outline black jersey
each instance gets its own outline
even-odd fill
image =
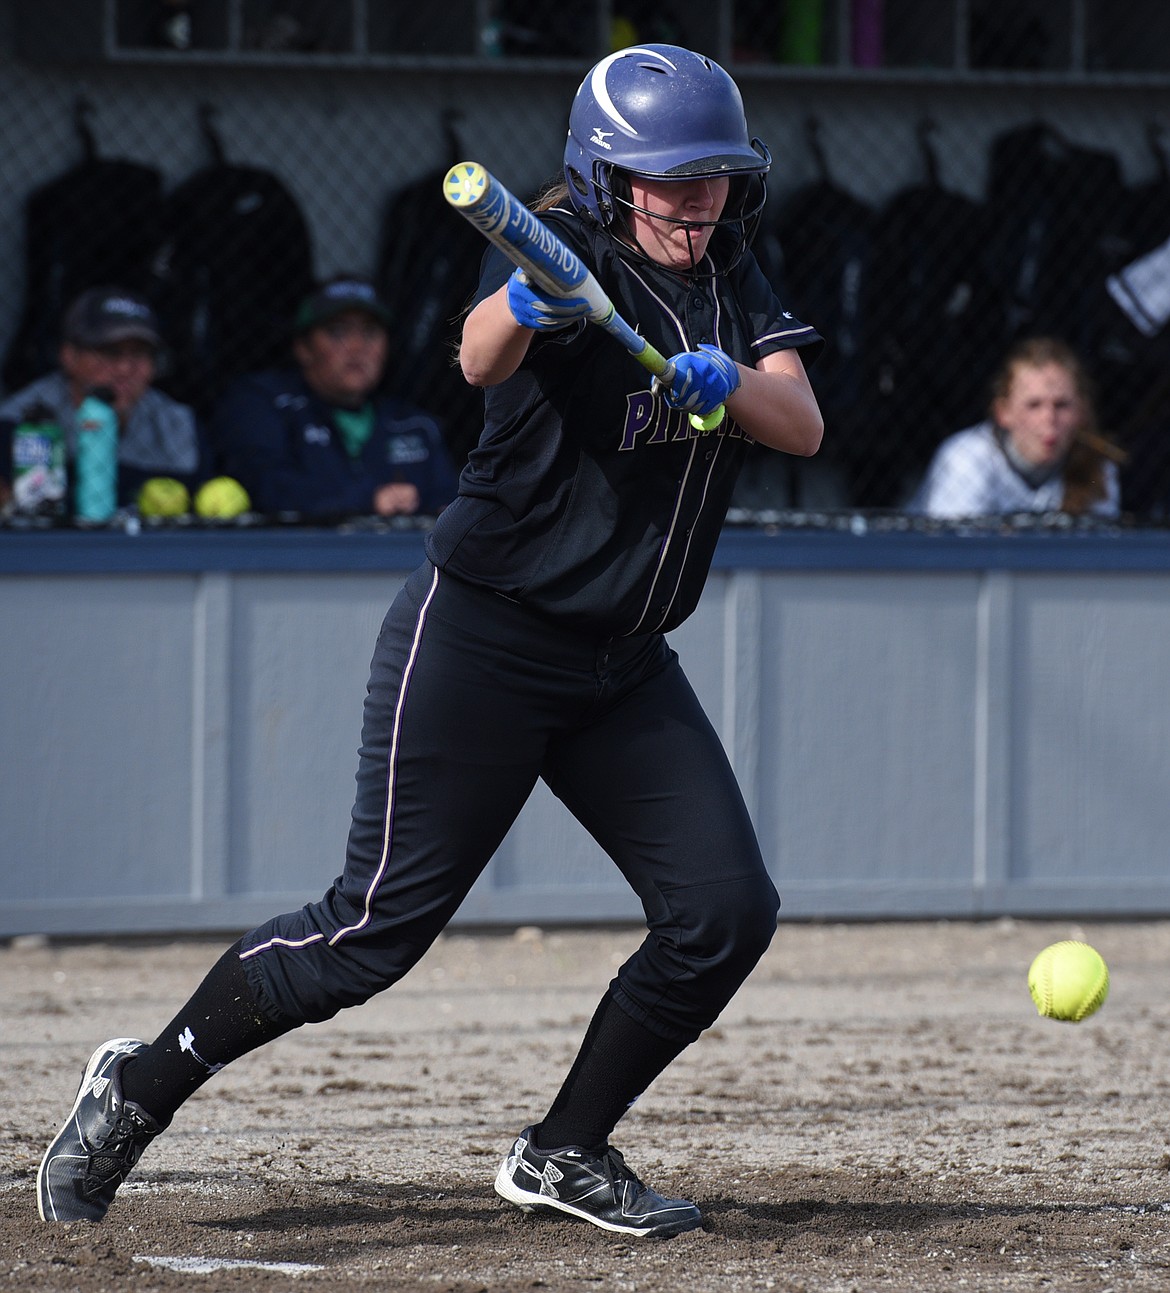
[[[714,432],[702,433],[651,391],[651,376],[613,338],[582,321],[562,331],[535,335],[523,364],[513,376],[486,391],[484,432],[460,477],[459,496],[442,514],[426,541],[430,561],[458,578],[493,589],[546,615],[604,637],[670,630],[688,617],[699,600],[748,441],[730,416]],[[820,335],[785,311],[750,253],[727,275],[690,279],[625,253],[605,234],[586,228],[574,213],[557,208],[540,215],[590,267],[622,316],[665,356],[713,343],[749,367],[768,354],[793,347],[822,348]],[[494,248],[485,257],[476,303],[498,290],[514,267]]]

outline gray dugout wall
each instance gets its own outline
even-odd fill
[[[1170,837],[1170,541],[1164,533],[971,535],[726,532],[698,612],[671,637],[735,764],[784,903],[782,919],[1166,914],[1170,909],[1167,854]],[[369,656],[386,606],[423,551],[419,533],[218,532],[0,535],[0,935],[39,932],[63,935],[239,929],[320,894],[342,867]],[[624,921],[641,915],[615,867],[552,796],[540,786],[458,915],[463,924]]]

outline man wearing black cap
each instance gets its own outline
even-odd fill
[[[12,432],[29,411],[39,406],[49,408],[63,433],[67,460],[73,460],[77,442],[76,411],[87,394],[102,387],[111,391],[119,423],[118,448],[118,506],[132,505],[142,484],[152,477],[171,476],[193,485],[200,468],[200,441],[194,412],[153,387],[162,345],[155,313],[142,296],[115,286],[88,289],[71,303],[63,320],[58,369],[30,384],[0,404],[0,502],[5,500],[10,482]]]
[[[251,375],[236,381],[223,395],[213,415],[212,436],[223,470],[245,486],[255,510],[270,514],[294,514],[305,519],[328,520],[350,515],[437,514],[456,493],[456,478],[438,422],[424,411],[397,398],[375,394],[388,362],[388,312],[366,279],[345,274],[326,281],[304,300],[295,316],[292,350],[297,367]]]

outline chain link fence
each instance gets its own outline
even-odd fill
[[[1025,4],[736,0],[714,5],[575,5],[469,0],[423,16],[413,7],[367,0],[342,3],[94,3],[95,25],[52,26],[71,7],[30,1],[0,11],[0,364],[0,388],[9,395],[54,366],[62,308],[82,287],[110,281],[141,289],[156,303],[171,352],[159,385],[207,417],[230,377],[284,360],[294,306],[312,281],[343,270],[373,276],[396,318],[387,386],[442,417],[454,456],[462,459],[478,434],[479,401],[450,362],[458,315],[473,287],[482,246],[442,201],[438,179],[452,161],[475,156],[520,193],[532,193],[559,168],[569,101],[584,69],[610,46],[654,39],[716,50],[739,80],[753,128],[775,157],[757,255],[788,308],[823,331],[830,345],[812,375],[828,424],[822,453],[809,462],[754,452],[741,480],[733,521],[849,516],[906,525],[935,452],[949,436],[988,417],[992,378],[1012,343],[1038,333],[1067,341],[1096,385],[1098,452],[1118,481],[1122,517],[1160,524],[1170,503],[1170,143],[1165,124],[1166,52],[1149,39],[1170,25],[1158,4],[1108,18],[1092,0],[1032,0]]]

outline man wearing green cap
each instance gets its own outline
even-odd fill
[[[224,394],[213,416],[212,435],[223,471],[243,484],[256,511],[322,521],[357,515],[436,515],[456,493],[456,478],[439,423],[430,414],[402,400],[378,393],[388,360],[388,312],[368,280],[344,274],[322,283],[302,303],[295,318],[292,352],[296,367],[251,375],[237,381]]]

